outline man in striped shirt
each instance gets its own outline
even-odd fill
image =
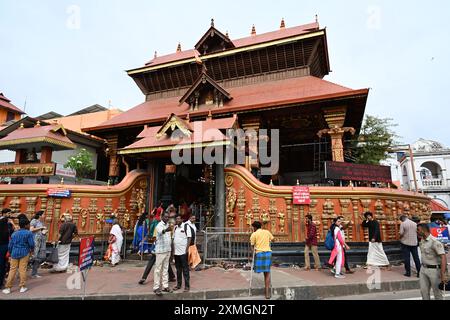
[[[10,270],[6,285],[3,291],[4,294],[10,294],[11,292],[12,284],[16,275],[17,269],[19,269],[20,283],[20,294],[25,292],[28,290],[25,286],[27,278],[26,271],[31,251],[32,253],[35,246],[34,237],[31,231],[29,231],[30,223],[27,218],[20,218],[19,221],[20,230],[13,233],[8,247],[11,257]]]

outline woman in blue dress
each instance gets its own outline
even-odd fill
[[[149,244],[147,240],[147,237],[149,229],[149,225],[147,217],[148,213],[144,213],[139,217],[138,221],[135,226],[133,244],[133,248],[137,251],[140,256],[144,253],[148,253],[149,248]]]

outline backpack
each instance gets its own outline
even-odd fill
[[[327,234],[326,237],[324,244],[325,244],[326,249],[331,250],[333,250],[335,245],[334,232],[330,229]]]
[[[186,235],[187,233],[187,228],[188,226],[191,230],[191,238],[189,246],[195,245],[195,242],[196,234],[194,230],[191,226],[186,223],[185,223],[184,227]]]

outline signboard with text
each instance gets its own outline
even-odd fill
[[[308,205],[311,203],[309,187],[307,186],[294,186],[292,192],[293,190],[293,204]]]
[[[71,191],[67,189],[61,188],[49,188],[51,189],[47,189],[47,195],[48,197],[63,198],[70,198],[71,194]]]
[[[449,242],[449,231],[447,227],[441,227],[439,228],[434,227],[430,228],[431,235],[433,236],[438,240],[445,243]]]
[[[79,270],[82,271],[86,269],[88,269],[92,267],[94,258],[94,236],[89,236],[91,237],[83,238],[80,240],[79,253]]]
[[[325,161],[325,178],[330,179],[352,181],[362,181],[379,182],[392,183],[391,170],[390,166],[373,165],[357,164],[351,163],[341,162]]]
[[[31,163],[27,164],[16,164],[0,165],[0,177],[22,177],[45,176],[51,176],[55,175],[56,163]]]

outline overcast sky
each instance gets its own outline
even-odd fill
[[[124,70],[141,66],[152,57],[155,50],[161,55],[175,52],[179,40],[183,49],[192,48],[209,26],[211,17],[215,19],[215,26],[223,32],[228,31],[232,39],[248,36],[254,23],[258,34],[279,29],[280,20],[284,16],[287,27],[313,22],[317,13],[321,27],[327,27],[330,60],[332,72],[326,79],[354,89],[371,88],[365,113],[392,118],[399,125],[396,129],[403,143],[409,143],[421,137],[436,140],[450,147],[450,87],[448,79],[450,68],[449,1],[444,1],[291,1],[212,1],[88,0],[84,1],[20,0],[0,0],[0,90],[22,109],[26,100],[26,112],[33,117],[52,110],[65,115],[96,103],[107,106],[111,100],[111,106],[126,110],[142,102],[145,97]]]

